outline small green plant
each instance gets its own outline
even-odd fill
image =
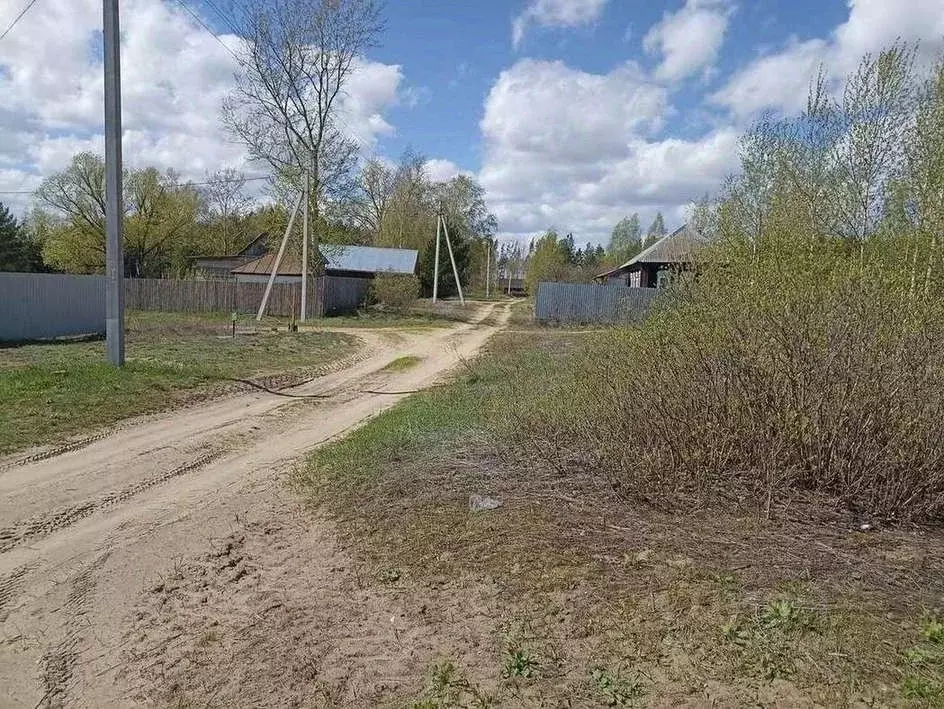
[[[737,616],[732,616],[729,620],[722,624],[720,630],[725,641],[740,646],[746,645],[750,639],[750,634],[743,626],[740,620]]]
[[[626,707],[631,705],[644,694],[639,680],[623,676],[618,670],[615,674],[602,667],[596,667],[591,670],[590,674],[597,693],[606,706]]]
[[[431,670],[428,684],[421,697],[411,704],[411,709],[451,709],[457,707],[473,709],[487,709],[495,705],[494,699],[477,688],[468,680],[454,663],[448,660],[434,665]]]
[[[527,649],[513,644],[506,647],[502,673],[502,677],[506,679],[515,678],[523,678],[527,679],[535,676],[540,668],[540,664],[535,656]]]
[[[768,628],[777,628],[787,630],[797,627],[801,622],[801,611],[793,601],[784,599],[779,599],[771,602],[765,607],[761,614],[762,624]]]
[[[944,686],[937,682],[915,675],[909,675],[902,681],[902,695],[906,698],[912,699],[935,700],[939,701],[944,699]]]
[[[920,631],[921,637],[928,642],[939,645],[944,643],[944,623],[935,617],[927,617],[922,623]]]

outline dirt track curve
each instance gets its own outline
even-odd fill
[[[93,436],[56,451],[0,461],[0,707],[75,706],[313,706],[358,703],[383,690],[403,670],[395,656],[403,641],[397,629],[373,622],[378,617],[390,618],[389,599],[375,598],[352,587],[350,564],[327,522],[311,518],[285,486],[285,475],[305,452],[356,427],[404,397],[401,392],[428,387],[477,351],[507,319],[507,308],[492,305],[482,310],[476,323],[435,330],[363,331],[363,349],[341,368],[288,391],[294,398],[259,392],[237,395],[124,425],[103,436]],[[394,359],[409,355],[422,358],[417,366],[402,372],[381,371]],[[367,674],[354,675],[352,657],[370,655]]]

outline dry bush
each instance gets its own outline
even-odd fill
[[[674,304],[655,314],[642,329],[615,330],[596,339],[581,366],[567,408],[544,406],[533,414],[523,436],[558,460],[579,458],[607,476],[618,491],[666,507],[697,505],[720,496],[766,508],[798,492],[820,493],[859,513],[890,519],[934,519],[944,513],[944,305],[939,297],[914,294],[878,250],[865,268],[836,246],[800,244],[787,237],[767,244],[766,252],[754,256],[743,244],[720,249],[699,280],[679,287]]]
[[[407,276],[378,274],[371,287],[370,296],[370,301],[396,312],[408,312],[418,299],[420,286],[418,278],[414,276]]]

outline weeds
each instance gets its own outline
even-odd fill
[[[496,705],[494,699],[469,681],[452,661],[444,661],[432,667],[427,685],[421,696],[409,705],[414,709],[488,709]]]
[[[618,671],[613,673],[602,667],[591,668],[590,675],[596,694],[606,706],[624,707],[633,706],[643,695],[642,685],[637,679],[625,676]]]
[[[502,669],[502,678],[507,679],[519,678],[530,679],[536,676],[540,669],[540,663],[536,656],[528,649],[516,644],[510,644],[505,648]]]

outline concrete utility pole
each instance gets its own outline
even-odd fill
[[[486,241],[486,272],[485,295],[486,299],[488,299],[490,290],[490,264],[492,248],[492,243],[490,239]]]
[[[435,253],[433,291],[432,302],[436,304],[438,297],[439,266],[440,260],[440,233],[442,221],[441,213],[437,217],[437,227]]]
[[[455,260],[447,225],[444,216],[441,217],[443,230],[450,259],[460,301],[463,306],[465,302],[461,284],[457,268],[457,264]]]
[[[123,289],[124,267],[122,231],[123,212],[122,169],[121,87],[120,76],[120,29],[118,0],[103,0],[104,90],[105,136],[106,236],[106,336],[107,358],[110,363],[118,367],[123,366],[125,359],[124,326],[124,294]]]
[[[306,169],[305,178],[305,211],[303,217],[302,262],[301,266],[302,272],[301,293],[300,322],[305,322],[307,314],[308,267],[309,214],[310,206],[310,174]]]

